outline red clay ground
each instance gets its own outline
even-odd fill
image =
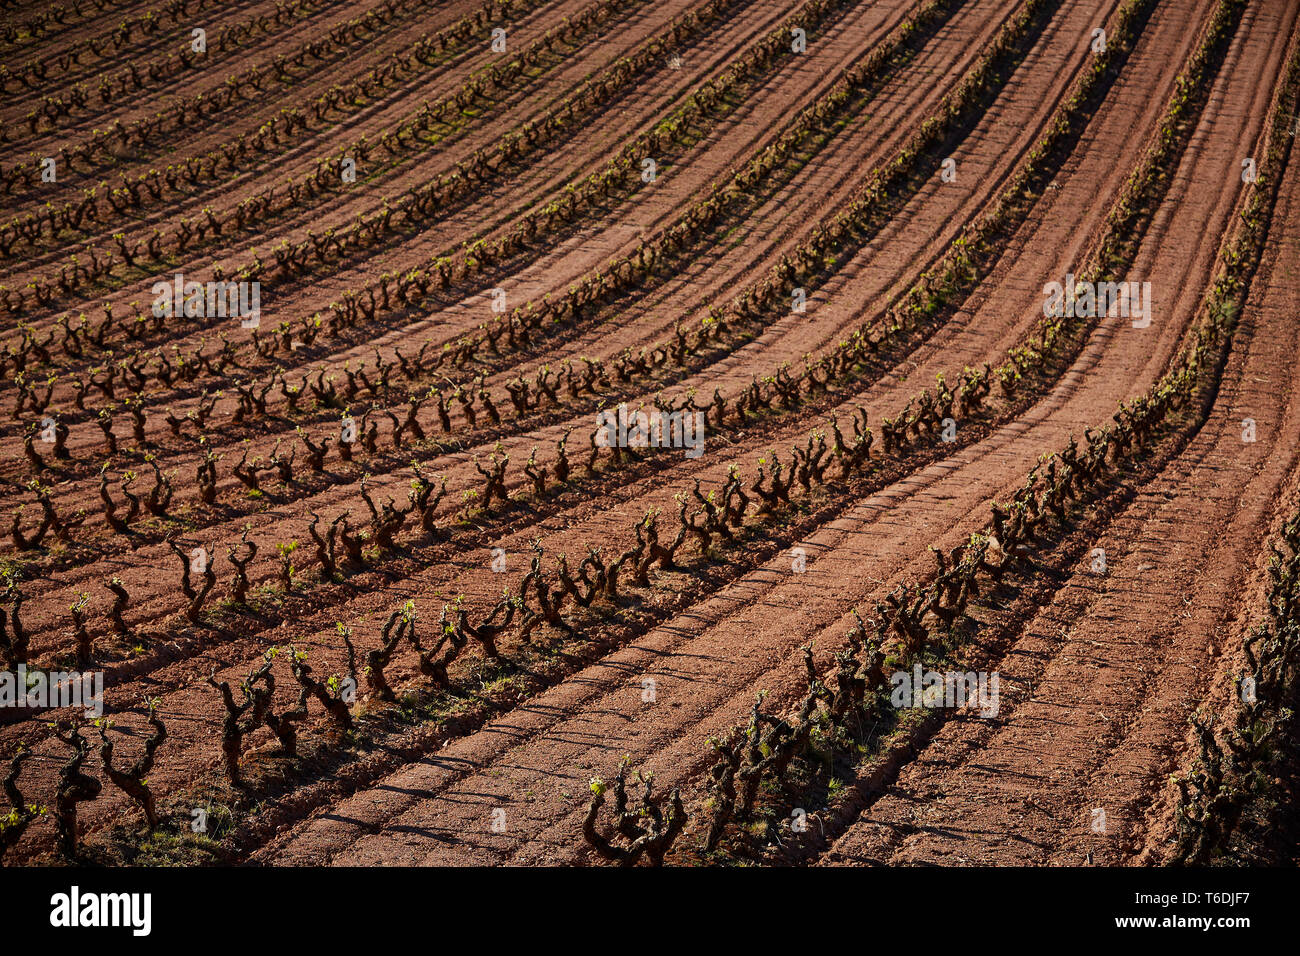
[[[118,769],[143,752],[148,698],[168,731],[146,778],[164,817],[155,833],[101,765],[96,726],[83,768],[104,790],[77,806],[79,853],[106,862],[251,862],[261,864],[597,864],[583,831],[593,776],[611,780],[621,760],[681,795],[687,818],[669,863],[1110,864],[1167,862],[1184,827],[1171,777],[1196,766],[1192,711],[1231,695],[1244,639],[1264,609],[1269,539],[1296,507],[1297,184],[1288,135],[1300,2],[1243,5],[1227,0],[1026,0],[456,3],[429,8],[410,0],[381,5],[372,29],[192,125],[8,191],[0,224],[80,201],[86,189],[210,155],[337,87],[378,83],[252,158],[127,209],[20,241],[0,261],[4,316],[0,488],[15,533],[2,543],[6,656],[31,668],[101,670]],[[929,660],[1000,675],[998,717],[878,708],[847,751],[819,732],[789,779],[763,785],[757,817],[733,820],[717,849],[701,849],[718,800],[715,744],[752,711],[791,715],[807,691],[802,647],[825,669],[848,631],[902,583],[933,578],[934,558],[987,528],[990,502],[1010,502],[1041,459],[1113,422],[1123,403],[1155,392],[1198,342],[1217,278],[1244,247],[1251,268],[1217,359],[1197,373],[1196,400],[1072,512],[1041,555],[948,624],[929,618]],[[221,88],[231,76],[310,47],[369,8],[318,4],[137,93],[27,125],[41,99],[13,79],[0,88],[5,154],[0,173]],[[1153,322],[1141,329],[1120,315],[1075,323],[1060,354],[977,408],[959,401],[952,444],[931,433],[893,449],[881,437],[928,389],[1043,345],[1043,285],[1103,264],[1116,277],[1151,283]],[[274,647],[272,718],[299,699],[286,647],[304,651],[316,677],[349,674],[339,624],[348,626],[359,659],[352,731],[340,733],[313,699],[289,757],[259,719],[241,739],[239,785],[223,766],[223,703],[208,678],[239,685]],[[705,551],[693,537],[639,584],[625,563],[618,588],[526,630],[520,621],[541,610],[530,559],[552,590],[595,548],[606,565],[638,547],[647,513],[670,545],[684,493],[688,519],[707,513],[691,489],[721,490],[736,468],[750,497],[749,512]],[[380,669],[395,700],[364,669],[389,614],[411,601],[424,645],[438,641],[440,611],[457,601],[480,623],[507,590],[521,601],[493,656],[474,638],[441,677],[424,672],[409,640]],[[127,329],[159,278],[231,276],[263,260],[260,338],[226,318]],[[714,398],[701,457],[669,449],[588,457],[599,410]],[[756,514],[755,478],[837,422],[848,442],[855,413],[864,413],[876,441],[866,468],[835,464],[772,513]],[[15,778],[25,802],[70,806],[58,773],[73,753],[51,725],[78,712],[0,709],[0,758],[32,751]],[[52,36],[7,44],[6,63],[43,59],[63,93],[123,71],[124,53],[59,69],[58,55],[151,8],[148,2],[87,16]],[[884,343],[825,381],[745,415],[733,411],[753,387],[838,355],[856,332]],[[385,545],[363,497],[403,505],[420,475],[447,493]],[[524,341],[464,348],[464,361],[437,356],[602,283],[582,308],[545,317]],[[371,143],[356,180],[290,202],[284,185],[357,148]],[[57,277],[158,231],[163,252],[62,289]],[[365,553],[327,573],[310,536],[345,514]],[[209,554],[216,585],[191,617],[172,543]],[[270,195],[271,210],[244,226],[168,247],[183,219],[223,218]],[[169,506],[114,527],[103,514],[101,471],[119,517],[154,485],[155,464],[175,488]],[[31,822],[4,862],[52,862],[60,858],[52,814]],[[271,251],[333,231],[358,238],[292,275]],[[443,256],[462,264],[415,305],[380,290]],[[190,36],[164,17],[159,33],[130,41],[136,63],[165,62]],[[479,251],[568,195],[584,199],[493,259]],[[865,196],[874,211],[830,254],[800,257]],[[308,341],[307,323],[370,291],[377,307]],[[514,157],[496,155],[499,144],[553,115],[570,125]],[[334,377],[338,400],[289,402],[278,385]],[[394,151],[376,145],[441,100],[455,105]],[[377,82],[372,71],[435,36],[445,50]],[[375,444],[339,457],[343,415],[377,425]],[[208,10],[209,33],[275,11],[256,2]],[[534,407],[516,410],[509,389],[559,373],[562,383]],[[420,217],[406,214],[415,191],[438,181],[458,190]],[[1001,223],[986,251],[943,278],[990,216]],[[60,331],[106,314],[114,316],[101,345]],[[243,602],[233,590],[241,540],[257,545]],[[722,95],[669,134],[660,122],[713,90]],[[90,659],[78,662],[72,607],[83,597]],[[215,460],[215,501],[204,503],[196,477],[205,451]],[[113,577],[130,593],[123,634],[110,621]],[[65,459],[35,432],[50,417],[67,428]],[[507,84],[481,80],[531,49],[527,71]],[[35,542],[44,495],[67,526]],[[1265,197],[1257,249],[1241,233],[1255,196]],[[1098,78],[1095,28],[1123,55]],[[497,501],[484,505],[486,468],[507,455]],[[938,291],[913,325],[889,333],[902,310]],[[208,362],[191,378],[167,377],[164,359]],[[309,469],[305,440],[332,439],[320,471]],[[651,270],[616,265],[649,246],[660,258]],[[256,491],[234,473],[242,459],[263,468]],[[20,28],[40,7],[18,4],[0,22]],[[635,143],[658,163],[654,182],[641,180]],[[411,396],[429,396],[414,417],[424,437],[403,426]],[[722,212],[698,229],[694,217],[722,195]],[[275,382],[263,408],[238,395]],[[207,835],[189,828],[197,807],[210,810]],[[376,384],[341,393],[358,367]],[[292,467],[276,475],[267,460],[294,451]],[[806,810],[812,830],[790,831],[794,809]],[[357,226],[397,209],[389,230]],[[793,287],[806,287],[806,310],[789,309]],[[508,31],[505,53],[489,46],[496,25]],[[1107,573],[1092,571],[1091,549],[1105,549]],[[15,604],[27,647],[11,644]],[[1246,157],[1264,178],[1243,183]],[[575,388],[590,361],[601,375]],[[806,24],[806,52],[788,42]]]

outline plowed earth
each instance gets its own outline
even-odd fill
[[[681,795],[689,820],[668,861],[842,865],[1162,863],[1179,829],[1174,776],[1194,763],[1193,712],[1235,692],[1230,674],[1263,599],[1270,535],[1296,507],[1300,440],[1300,195],[1293,151],[1285,149],[1262,247],[1222,360],[1207,372],[1201,413],[1187,412],[1064,527],[1039,559],[967,617],[952,662],[999,675],[998,715],[939,709],[860,734],[856,753],[836,757],[833,787],[788,781],[761,796],[771,819],[807,811],[810,830],[736,833],[704,853],[716,742],[761,707],[790,714],[805,694],[804,645],[823,668],[858,618],[988,525],[991,502],[1009,502],[1041,459],[1104,425],[1181,361],[1251,191],[1242,160],[1264,163],[1298,36],[1299,0],[1236,4],[1209,0],[895,0],[444,3],[388,0],[371,30],[185,128],[5,193],[1,224],[220,149],[409,52],[422,37],[448,36],[443,52],[299,128],[235,169],[16,246],[0,260],[0,286],[54,283],[52,299],[3,306],[0,454],[7,647],[18,593],[28,669],[102,671],[105,719],[119,769],[143,754],[149,700],[168,731],[147,778],[165,820],[151,835],[135,802],[107,780],[93,724],[83,771],[104,784],[76,813],[81,854],[108,862],[206,861],[345,865],[602,863],[582,836],[592,777],[612,779],[621,761]],[[447,604],[477,623],[524,580],[535,554],[554,588],[561,554],[573,572],[593,548],[607,564],[638,544],[638,523],[653,513],[665,544],[677,535],[680,496],[722,488],[735,468],[748,488],[760,463],[862,413],[874,428],[911,410],[920,392],[1005,359],[1040,334],[1045,284],[1083,273],[1115,235],[1132,183],[1162,136],[1176,144],[1149,178],[1144,208],[1118,232],[1130,242],[1119,277],[1151,284],[1151,324],[1108,315],[1084,323],[1061,360],[957,423],[952,442],[926,435],[904,451],[875,450],[872,468],[819,483],[702,551],[693,540],[639,585],[625,569],[617,591],[523,634],[519,617],[497,637],[499,658],[472,640],[440,682],[423,673],[409,641],[381,668],[397,699],[385,700],[363,668],[389,614],[408,605],[429,644]],[[5,172],[140,121],[321,41],[371,7],[317,2],[276,23],[274,3],[205,4],[183,23],[266,25],[172,77],[29,126],[44,95],[9,78],[0,91]],[[983,218],[1006,208],[993,248],[919,322],[825,385],[751,415],[709,416],[701,456],[670,448],[588,458],[600,409],[742,399],[753,383],[801,371],[861,331],[879,339],[913,290],[927,290]],[[148,312],[155,280],[231,278],[278,247],[351,230],[461,170],[458,196],[294,274],[267,267],[258,340],[235,319],[169,319],[132,339],[126,317]],[[189,29],[159,7],[159,30],[63,70],[58,56],[156,7],[150,1],[98,10],[88,0],[63,29],[33,38],[23,28],[42,7],[20,2],[0,10],[5,67],[48,62],[43,89],[57,96],[189,49]],[[339,625],[349,628],[359,660],[353,730],[342,734],[313,700],[291,757],[262,726],[243,736],[239,786],[223,770],[223,703],[208,678],[238,686],[275,647],[273,714],[294,706],[290,646],[322,677],[350,673]],[[371,143],[355,178],[228,230],[62,291],[58,272],[213,212],[219,219],[357,149]],[[32,751],[16,779],[24,801],[55,809],[70,750],[51,723],[78,720],[78,709],[0,708],[0,758]],[[614,185],[489,262],[473,244],[503,240],[526,217],[576,194],[706,88],[723,94],[648,153],[657,173],[644,182],[638,153]],[[480,259],[414,304],[388,303],[308,342],[299,330],[350,296],[465,254]],[[528,340],[434,361],[502,321],[491,290],[503,291],[508,310],[539,310],[597,279],[623,283],[584,308],[538,324]],[[809,272],[801,311],[779,270],[873,185],[880,211]],[[543,51],[519,80],[469,96],[396,153],[375,145],[430,104],[450,99],[536,43]],[[248,383],[326,381],[402,360],[389,385],[292,405],[277,385],[256,410],[238,397]],[[1097,29],[1126,50],[1069,134],[1044,159],[1037,151],[1095,65]],[[404,505],[418,477],[447,487],[422,528],[414,511],[388,548],[377,542],[365,498]],[[661,253],[659,266],[626,283],[617,268],[716,195],[728,196],[720,216]],[[518,410],[507,386],[593,363],[602,377]],[[519,131],[559,114],[570,126],[477,178],[464,172]],[[217,583],[191,619],[173,545],[204,549]],[[119,513],[154,486],[155,465],[175,489],[169,507],[114,528],[105,518],[100,473]],[[345,515],[365,555],[327,574],[311,539]],[[53,812],[34,820],[3,862],[58,861]],[[1225,7],[1231,32],[1189,95],[1182,81]],[[711,341],[676,356],[668,346],[729,308],[734,320]],[[116,323],[102,342],[67,348],[64,325],[100,322],[108,305]],[[70,528],[34,544],[43,492]],[[210,360],[191,380],[159,378],[162,357]],[[772,280],[781,294],[746,320],[734,304]],[[255,543],[246,600],[236,601],[232,560]],[[341,417],[378,430],[340,458]],[[196,476],[205,451],[215,459],[215,500],[204,502]],[[110,621],[112,578],[129,593],[123,634]],[[51,419],[66,427],[66,459],[36,433]],[[505,458],[500,497],[484,506],[485,472]],[[443,424],[436,403],[460,389],[479,397],[476,414],[452,399]],[[321,469],[308,468],[305,439],[331,438]],[[73,605],[91,640],[90,660],[77,661]],[[430,396],[414,416],[425,436],[401,428],[412,395]],[[1192,115],[1163,130],[1170,105],[1191,95]],[[644,353],[648,368],[620,379],[616,364]],[[234,472],[241,459],[262,468],[256,489]],[[613,77],[620,83],[597,102],[582,91]],[[288,479],[267,462],[295,452]]]

